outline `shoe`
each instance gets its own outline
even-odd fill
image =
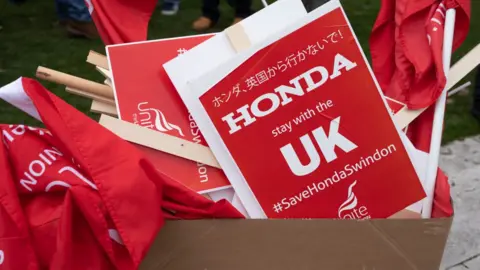
[[[242,21],[244,18],[243,18],[238,17],[234,18],[232,25],[234,25]]]
[[[197,31],[203,31],[207,30],[212,27],[213,27],[214,23],[212,20],[206,17],[202,16],[203,17],[198,18],[193,24],[192,28]]]
[[[72,21],[68,21],[66,25],[66,29],[68,34],[73,37],[80,37],[90,39],[95,39],[99,36],[96,28],[94,23],[92,22],[84,22]]]
[[[172,16],[177,14],[179,9],[179,1],[175,2],[168,2],[164,1],[162,4],[161,10],[161,14],[164,15],[168,16]]]

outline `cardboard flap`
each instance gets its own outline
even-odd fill
[[[394,270],[417,269],[421,270],[438,269],[452,219],[363,220],[328,220],[324,219],[308,220],[252,220],[216,220],[168,221],[161,230],[140,268],[144,270],[175,270],[204,269],[212,270],[259,269],[382,269]]]

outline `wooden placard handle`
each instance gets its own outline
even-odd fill
[[[117,111],[115,105],[113,105],[109,103],[102,102],[97,100],[92,100],[91,109],[89,109],[93,112],[101,114],[105,114],[113,116],[117,116]]]
[[[90,50],[88,55],[87,58],[87,62],[96,66],[98,66],[107,70],[109,70],[109,66],[108,59],[106,56],[91,50]]]
[[[103,67],[96,66],[97,71],[99,71],[105,78],[110,79],[112,78],[112,73],[107,69],[101,68]]]
[[[107,98],[114,100],[113,90],[109,86],[91,81],[78,77],[68,74],[47,68],[40,66],[37,68],[36,75],[37,77],[42,79],[60,84],[76,89]]]
[[[221,168],[218,162],[211,151],[209,147],[157,131],[124,121],[105,115],[101,115],[99,122],[100,124],[114,133],[121,138],[130,142],[145,146],[150,148],[164,152],[180,157],[217,168]]]
[[[225,33],[227,37],[235,51],[238,53],[251,47],[251,43],[250,40],[243,27],[240,23],[233,25],[224,30]]]
[[[107,104],[108,104],[111,106],[115,106],[115,101],[112,99],[107,98],[97,95],[70,87],[66,87],[66,91],[70,93],[97,101]]]
[[[480,43],[479,43],[452,66],[448,74],[447,83],[446,89],[451,89],[455,85],[469,73],[480,64]]]

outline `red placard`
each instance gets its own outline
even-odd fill
[[[308,24],[256,53],[212,88],[200,97],[201,102],[266,216],[272,218],[385,218],[424,198],[425,194],[363,55],[342,11],[338,8]]]
[[[207,146],[196,124],[178,95],[178,94],[163,68],[163,64],[211,37],[213,34],[193,36],[127,44],[108,46],[107,49],[113,80],[118,113],[120,119]],[[164,173],[181,182],[189,188],[202,193],[222,188],[226,188],[230,185],[222,170],[151,149],[142,148],[158,169]]]

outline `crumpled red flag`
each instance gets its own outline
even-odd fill
[[[45,124],[46,130],[20,125],[0,125],[3,141],[0,145],[0,235],[0,268],[13,269],[137,269],[165,219],[226,218],[242,218],[243,216],[225,200],[216,203],[201,196],[155,170],[151,163],[142,156],[134,146],[118,137],[47,90],[36,80],[21,78],[12,83],[0,88],[0,97],[25,111]]]
[[[467,36],[470,22],[470,0],[382,0],[382,5],[370,37],[370,48],[372,59],[372,68],[383,92],[387,96],[404,103],[411,109],[429,108],[418,117],[408,128],[408,136],[417,149],[429,153],[434,113],[435,111],[434,104],[446,85],[446,78],[444,73],[442,57],[445,19],[446,10],[450,8],[456,8],[456,17],[454,35],[453,50],[457,49]],[[450,199],[450,187],[446,175],[438,168],[432,213],[432,217],[447,217],[453,215],[453,210]]]
[[[148,40],[147,39],[148,24],[159,0],[84,0],[87,6],[98,31],[105,45],[142,41]]]
[[[443,23],[445,19],[445,11],[449,8],[456,8],[456,17],[453,47],[454,51],[460,46],[468,34],[470,18],[470,0],[381,0],[382,5],[370,37],[370,48],[372,60],[372,68],[382,89],[387,96],[403,102],[411,109],[420,109],[432,105],[437,99],[445,86],[446,80],[443,72],[442,61]],[[439,20],[439,24],[434,20]]]

